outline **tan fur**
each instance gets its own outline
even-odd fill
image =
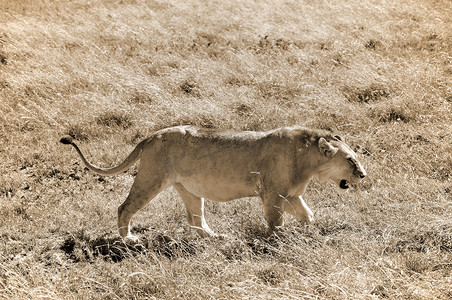
[[[130,232],[130,221],[133,215],[165,188],[173,185],[180,195],[185,204],[188,222],[203,236],[216,234],[208,227],[204,217],[204,198],[222,202],[244,197],[258,196],[263,200],[264,215],[271,231],[283,224],[283,211],[291,214],[304,224],[312,222],[313,214],[301,196],[312,178],[328,179],[338,186],[343,182],[342,190],[348,188],[348,183],[356,183],[366,174],[355,153],[338,137],[324,131],[317,131],[299,127],[287,127],[265,132],[243,131],[239,132],[202,129],[190,126],[177,126],[157,131],[150,137],[139,144],[120,166],[107,170],[100,169],[87,162],[77,145],[68,138],[63,138],[62,142],[74,146],[83,161],[92,171],[104,175],[112,175],[124,171],[140,158],[139,170],[127,199],[118,209],[118,227],[121,236],[136,239]]]

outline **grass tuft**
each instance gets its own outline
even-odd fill
[[[96,118],[96,123],[103,126],[110,127],[114,127],[123,129],[127,129],[131,127],[133,123],[129,115],[119,112],[107,112],[103,114]]]
[[[7,64],[8,60],[6,56],[4,54],[0,53],[0,64],[5,65]]]
[[[218,122],[213,118],[206,115],[195,115],[193,116],[184,116],[174,121],[171,125],[172,126],[190,125],[197,126],[205,128],[219,128],[220,126]]]
[[[381,42],[377,40],[373,39],[370,39],[369,41],[365,43],[365,48],[371,49],[372,50],[376,50],[376,49],[381,47],[383,46]]]
[[[200,94],[196,92],[196,85],[195,83],[190,81],[186,81],[180,85],[180,89],[187,94],[198,94],[196,95]]]
[[[389,107],[391,108],[386,108],[381,111],[377,112],[376,113],[376,118],[378,118],[378,121],[385,123],[392,122],[398,122],[400,121],[406,123],[413,119],[412,118],[409,114],[404,108],[400,107]]]
[[[386,99],[390,97],[390,93],[389,89],[379,85],[371,84],[370,86],[363,88],[345,87],[342,91],[344,95],[350,102],[365,103],[372,103],[380,101],[384,101]]]
[[[237,104],[232,107],[234,113],[241,117],[244,116],[251,116],[253,113],[253,109],[249,106],[246,104]]]
[[[89,135],[87,131],[86,127],[85,127],[78,125],[72,125],[65,131],[65,135],[67,135],[71,137],[76,140],[81,141],[86,141],[89,139]]]

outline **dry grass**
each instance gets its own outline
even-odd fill
[[[0,11],[0,299],[73,298],[205,298],[368,299],[373,298],[450,299],[452,278],[452,178],[452,89],[452,8],[449,0],[359,1],[174,1],[61,1],[1,0]],[[127,248],[116,236],[116,210],[130,188],[136,168],[118,176],[102,178],[85,170],[73,152],[57,143],[61,135],[69,134],[78,139],[92,161],[107,166],[116,164],[144,137],[155,129],[178,124],[194,124],[206,127],[262,130],[294,124],[334,130],[343,135],[360,153],[370,175],[358,190],[339,197],[331,185],[313,182],[305,196],[317,219],[311,227],[302,228],[288,216],[284,232],[267,237],[259,201],[250,198],[225,204],[207,203],[207,219],[214,230],[229,234],[225,239],[199,239],[186,225],[183,204],[171,188],[162,193],[134,218],[134,229],[143,239],[142,245]]]

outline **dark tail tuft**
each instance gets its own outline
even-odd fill
[[[72,144],[73,142],[73,141],[72,137],[68,136],[64,136],[66,137],[61,138],[60,142],[63,144]]]

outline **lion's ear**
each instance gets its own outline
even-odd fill
[[[338,135],[334,135],[334,138],[338,140],[339,141],[345,142],[344,138],[342,136]]]
[[[330,158],[332,157],[337,153],[338,149],[331,144],[324,138],[320,138],[318,143],[320,152],[327,157]]]

